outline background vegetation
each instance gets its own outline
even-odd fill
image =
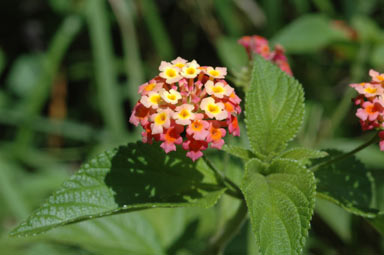
[[[232,214],[239,204],[227,196],[213,209],[156,209],[99,219],[58,229],[33,238],[23,239],[7,238],[7,232],[35,208],[88,158],[106,149],[140,139],[140,131],[127,124],[131,108],[136,101],[138,85],[153,77],[161,60],[171,60],[179,56],[190,60],[196,59],[201,65],[229,66],[234,83],[248,61],[245,51],[235,42],[243,35],[259,34],[285,47],[294,75],[304,86],[307,104],[305,125],[295,143],[306,147],[352,149],[373,134],[362,135],[351,101],[355,93],[347,87],[349,83],[368,80],[368,69],[373,68],[384,73],[384,0],[180,0],[25,0],[21,1],[1,0],[0,6],[0,254],[96,254],[180,254],[196,254],[204,248],[206,242]],[[306,249],[303,254],[384,254],[383,237],[367,222],[319,198]],[[384,208],[384,155],[375,145],[356,155],[368,166],[377,179],[375,205]],[[228,246],[225,254],[256,254],[247,223],[239,234]],[[211,152],[218,166],[234,178],[239,177],[243,166],[228,156],[222,160],[221,153]],[[237,87],[238,94],[243,94],[243,87]],[[231,140],[240,144],[247,139]]]

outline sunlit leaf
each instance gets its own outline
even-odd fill
[[[283,150],[286,146],[287,142],[294,138],[303,121],[304,113],[304,95],[303,90],[299,82],[279,69],[277,66],[255,54],[255,59],[250,87],[248,89],[246,97],[246,116],[247,132],[251,146],[256,154],[269,155]]]
[[[249,210],[252,227],[255,235],[257,244],[262,254],[301,254],[307,236],[311,218],[313,213],[315,201],[315,180],[312,172],[311,172],[295,161],[286,159],[278,159],[272,162],[270,166],[265,165],[256,159],[251,159],[246,166],[246,170],[241,189],[243,191]]]
[[[101,154],[86,164],[74,175],[37,210],[14,230],[10,235],[29,235],[39,233],[58,226],[113,214],[155,207],[178,207],[187,206],[208,207],[213,206],[224,191],[216,176],[206,165],[202,160],[195,163],[185,156],[185,152],[181,151],[165,154],[157,144],[152,145],[137,143],[121,147]]]

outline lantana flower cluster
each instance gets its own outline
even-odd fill
[[[257,35],[250,36],[244,36],[237,41],[241,44],[246,50],[250,59],[252,58],[252,54],[258,54],[267,60],[272,62],[277,65],[280,69],[286,73],[291,76],[293,75],[286,56],[285,57],[284,48],[280,45],[275,45],[275,50],[271,50],[267,39],[261,36]]]
[[[179,57],[170,62],[162,61],[159,68],[159,75],[139,87],[140,99],[135,106],[129,121],[136,126],[140,124],[143,128],[142,139],[144,143],[151,143],[155,141],[161,141],[161,146],[166,153],[176,150],[176,145],[182,145],[183,149],[187,151],[186,155],[194,161],[203,156],[203,151],[209,147],[220,149],[222,148],[227,131],[234,136],[239,136],[240,132],[237,115],[241,113],[240,104],[241,100],[236,94],[234,90],[224,79],[227,73],[226,68],[222,67],[201,66],[194,60],[190,62]]]
[[[370,70],[369,74],[371,77],[371,81],[353,84],[349,85],[356,90],[359,94],[354,100],[355,105],[360,106],[357,110],[356,115],[360,120],[361,126],[363,130],[370,130],[374,129],[379,130],[384,130],[384,75],[374,70]],[[380,141],[380,149],[384,152],[384,131],[379,131]]]

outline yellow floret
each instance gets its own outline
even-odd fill
[[[166,122],[167,118],[167,114],[163,112],[161,113],[160,113],[157,115],[156,116],[154,120],[155,124],[160,125],[164,124]]]
[[[161,96],[158,94],[154,94],[150,96],[149,101],[153,104],[159,104],[160,100],[161,100]]]
[[[189,118],[191,114],[189,113],[191,112],[186,109],[183,109],[183,111],[182,109],[178,115],[179,115],[179,118],[183,119],[187,119]]]

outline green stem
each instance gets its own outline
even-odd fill
[[[160,57],[165,60],[170,58],[174,56],[174,52],[171,41],[169,37],[163,21],[160,16],[157,6],[156,1],[152,0],[144,0],[140,1],[136,1],[140,4],[143,15],[144,22],[145,22],[148,29],[149,34],[151,37],[155,48]]]
[[[223,254],[224,249],[229,242],[239,231],[243,225],[247,217],[247,213],[248,211],[245,200],[243,200],[235,214],[226,224],[224,229],[221,230],[212,238],[208,247],[203,254],[212,255],[219,255]]]
[[[203,159],[206,163],[210,169],[212,169],[217,178],[222,181],[222,185],[223,183],[226,187],[227,188],[226,193],[231,196],[240,199],[244,199],[243,195],[239,187],[231,180],[225,176],[222,172],[218,170],[206,156],[203,156]]]
[[[121,139],[125,137],[126,126],[124,114],[122,106],[122,99],[119,87],[117,83],[117,75],[115,65],[115,57],[113,53],[113,47],[111,41],[110,23],[105,1],[101,0],[93,0],[87,2],[86,17],[88,25],[95,70],[95,80],[101,114],[108,130],[113,136],[112,138],[114,142],[121,142]]]
[[[315,171],[324,166],[329,165],[335,162],[340,161],[360,151],[364,149],[370,145],[376,142],[377,142],[378,138],[377,132],[370,140],[356,148],[349,152],[341,155],[337,157],[333,158],[332,158],[329,160],[318,164],[311,167],[310,170]]]
[[[127,95],[130,101],[132,109],[138,99],[138,95],[137,90],[138,86],[144,82],[144,73],[140,56],[139,44],[137,38],[135,27],[133,14],[134,12],[133,7],[133,3],[130,3],[124,0],[108,0],[116,17],[118,22],[122,38],[123,49],[124,57],[123,57],[127,79]]]

